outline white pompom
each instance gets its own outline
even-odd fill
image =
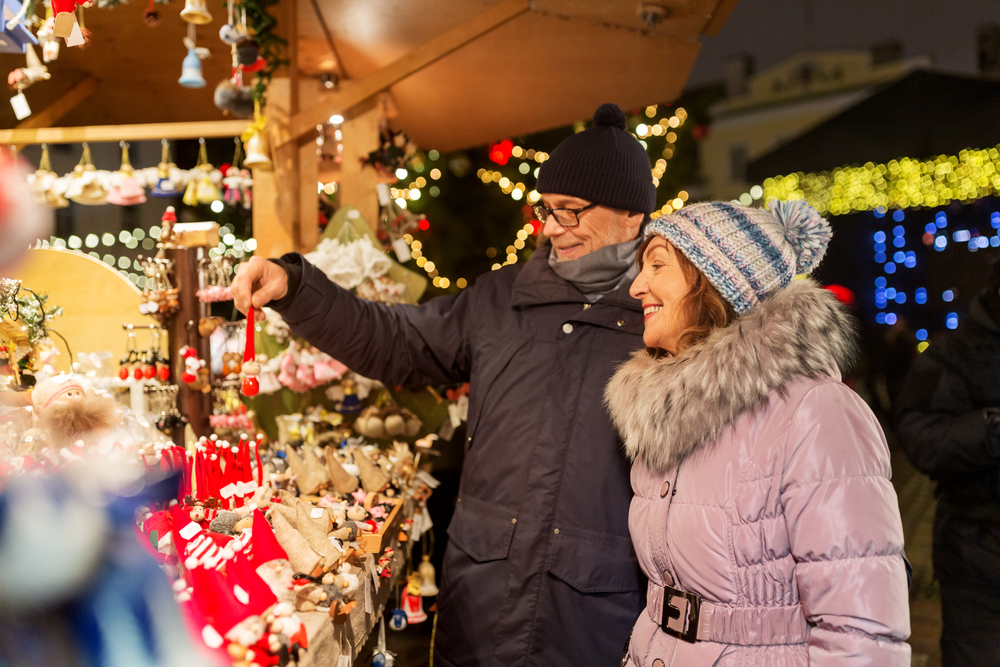
[[[818,211],[803,200],[792,200],[786,201],[770,200],[767,207],[782,225],[785,239],[794,249],[796,256],[796,274],[808,274],[821,262],[832,236],[832,230],[827,220],[820,215]]]

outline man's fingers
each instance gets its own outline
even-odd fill
[[[234,303],[238,310],[246,315],[251,304],[251,300],[254,290],[254,284],[258,282],[262,276],[263,269],[256,257],[241,265],[232,283],[231,287],[234,298]]]

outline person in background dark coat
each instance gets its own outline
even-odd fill
[[[594,115],[594,127],[565,139],[541,167],[536,190],[543,196],[536,211],[548,239],[527,263],[507,266],[479,277],[472,288],[416,306],[387,306],[361,300],[334,284],[296,253],[271,262],[256,257],[242,267],[233,288],[238,309],[268,304],[281,314],[293,331],[358,372],[391,385],[428,385],[469,381],[471,386],[465,460],[456,512],[449,527],[440,596],[434,663],[454,667],[531,665],[541,667],[619,664],[631,627],[645,605],[645,583],[631,545],[627,521],[631,492],[628,461],[602,402],[603,389],[617,365],[642,346],[643,316],[640,304],[627,293],[633,277],[639,230],[655,205],[655,190],[645,149],[627,131],[624,114],[614,105],[602,105]]]
[[[1000,259],[994,263],[990,285],[977,296],[959,328],[931,345],[914,363],[898,401],[898,430],[901,443],[912,464],[938,482],[933,545],[934,572],[941,584],[943,626],[941,643],[943,667],[1000,665]]]

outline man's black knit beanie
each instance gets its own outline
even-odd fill
[[[627,130],[626,117],[616,104],[602,104],[594,114],[592,127],[567,138],[554,149],[550,158],[541,165],[536,187],[541,194],[560,194],[577,197],[595,203],[632,212],[640,212],[648,216],[654,210],[656,195],[649,159],[641,144]]]

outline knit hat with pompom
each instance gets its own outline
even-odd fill
[[[631,212],[651,213],[655,206],[656,190],[652,180],[652,171],[648,155],[637,139],[628,132],[625,114],[614,104],[607,103],[600,106],[593,115],[593,127],[566,138],[553,150],[550,158],[541,164],[536,187],[537,192],[544,194],[559,194],[576,197],[598,204]]]
[[[770,200],[767,209],[745,207],[738,204],[719,202],[698,203],[652,221],[646,228],[646,238],[653,234],[663,237],[697,266],[711,283],[732,306],[741,315],[787,286],[797,274],[809,274],[822,260],[832,235],[829,223],[813,208],[803,200],[785,201]]]

